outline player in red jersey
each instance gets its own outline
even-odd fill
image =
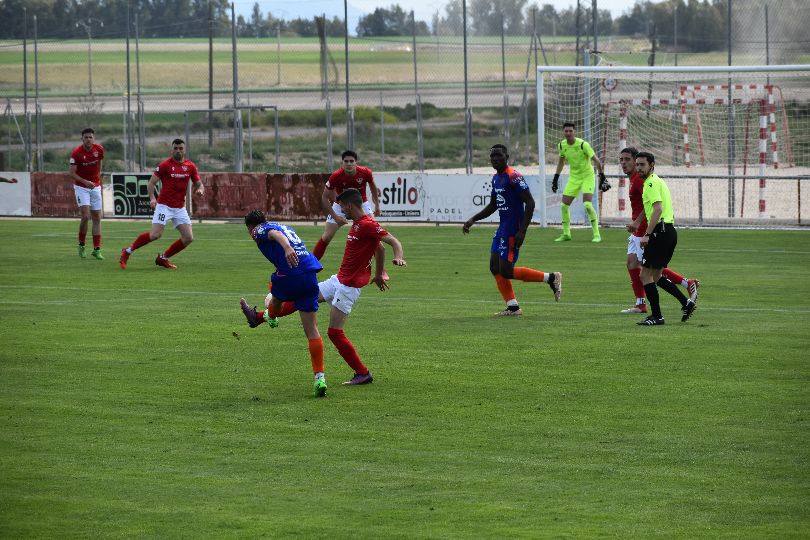
[[[122,249],[119,262],[122,269],[126,268],[127,262],[133,251],[161,237],[167,221],[171,219],[181,236],[163,253],[158,255],[155,261],[155,265],[170,269],[177,269],[169,258],[187,247],[193,240],[191,220],[185,207],[186,197],[189,182],[193,182],[196,195],[203,196],[204,190],[196,165],[185,157],[185,142],[178,138],[172,141],[172,156],[158,165],[147,186],[151,206],[154,210],[151,231],[141,233],[130,246]],[[155,198],[155,188],[158,181],[162,182],[159,196]]]
[[[365,214],[376,216],[380,215],[379,195],[373,177],[372,169],[357,165],[357,153],[351,150],[346,150],[341,155],[343,166],[331,174],[325,186],[321,199],[322,205],[327,214],[326,225],[323,233],[312,252],[317,258],[321,259],[337,230],[348,222],[336,199],[343,191],[349,188],[357,189],[362,199],[362,208]],[[366,194],[367,187],[370,187],[373,206],[368,202]]]
[[[647,307],[645,301],[645,290],[640,278],[641,264],[643,257],[643,248],[641,244],[641,239],[644,235],[647,227],[644,211],[642,196],[644,181],[636,170],[635,161],[638,150],[633,147],[627,147],[620,152],[619,160],[623,173],[629,177],[629,196],[633,222],[626,227],[631,234],[628,240],[627,261],[627,267],[636,300],[634,306],[623,310],[622,313],[632,314],[647,313]],[[663,268],[662,277],[674,284],[684,286],[689,293],[689,299],[696,304],[698,296],[699,281],[695,279],[688,279],[676,272],[668,268]]]
[[[337,200],[343,214],[354,222],[348,234],[343,258],[338,273],[319,283],[319,302],[329,302],[331,306],[328,336],[344,360],[354,371],[353,378],[343,383],[347,385],[358,385],[371,383],[373,378],[371,373],[361,360],[352,343],[346,336],[343,328],[354,305],[361,293],[361,289],[371,281],[383,292],[389,288],[380,255],[381,251],[381,242],[392,246],[394,254],[392,261],[395,266],[406,267],[401,242],[383,228],[365,211],[362,197],[359,191],[353,188],[348,188],[338,195]],[[279,310],[266,301],[267,313],[243,308],[248,319],[258,325],[264,320],[288,315],[296,310],[292,302],[284,302]],[[375,276],[371,277],[371,258],[376,257]]]
[[[86,258],[85,245],[88,223],[92,218],[93,257],[99,260],[104,260],[101,250],[101,223],[102,207],[101,178],[102,162],[104,158],[104,148],[96,142],[93,128],[87,128],[81,131],[82,143],[72,151],[69,162],[69,168],[70,176],[74,183],[74,191],[81,215],[78,237],[78,253],[81,258]]]

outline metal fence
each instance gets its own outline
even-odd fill
[[[584,23],[582,36],[541,35],[537,12],[529,10],[522,24],[512,27],[505,21],[488,35],[475,35],[462,16],[460,25],[437,24],[432,34],[369,38],[302,38],[277,33],[265,38],[235,38],[233,34],[186,40],[141,39],[148,31],[133,18],[129,36],[112,35],[99,28],[79,28],[75,37],[37,35],[35,21],[25,41],[0,43],[0,97],[4,112],[0,128],[2,168],[24,170],[64,170],[69,149],[79,142],[79,131],[87,125],[97,127],[98,137],[108,150],[108,166],[128,170],[148,169],[167,154],[171,139],[186,134],[186,111],[216,109],[204,114],[205,120],[189,119],[187,136],[194,153],[201,142],[213,148],[215,140],[233,142],[206,163],[213,168],[309,171],[331,169],[344,147],[357,148],[363,162],[379,169],[466,169],[486,164],[486,149],[495,142],[507,142],[514,163],[524,166],[537,164],[534,75],[537,64],[568,65],[582,61],[584,51],[598,46],[600,59],[628,64],[725,64],[730,51],[733,63],[798,62],[808,58],[808,45],[802,41],[787,43],[766,25],[765,5],[770,6],[770,24],[785,24],[780,1],[736,0],[731,18],[743,37],[731,41],[732,48],[698,55],[662,49],[645,37],[590,36]],[[234,109],[260,104],[265,112],[254,109]],[[806,10],[793,19],[806,18]]]

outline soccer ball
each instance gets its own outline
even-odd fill
[[[269,309],[270,306],[273,298],[272,293],[268,293],[265,299],[265,303],[264,301],[265,307],[267,309]]]

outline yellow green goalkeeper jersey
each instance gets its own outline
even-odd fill
[[[661,202],[662,212],[660,221],[670,224],[674,224],[674,213],[669,189],[663,180],[652,172],[644,181],[642,196],[646,220],[647,218],[648,224],[653,211],[653,204],[657,202]]]
[[[567,161],[570,167],[569,179],[580,181],[594,179],[594,172],[591,160],[595,154],[589,143],[580,138],[575,138],[574,144],[568,144],[566,139],[561,140],[558,144],[559,155]]]

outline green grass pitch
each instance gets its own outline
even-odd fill
[[[0,536],[5,537],[466,537],[485,538],[562,536],[803,537],[809,529],[810,235],[799,231],[681,230],[673,268],[703,281],[698,311],[687,324],[681,324],[675,300],[662,292],[666,327],[637,328],[638,317],[618,314],[632,299],[625,266],[626,233],[607,229],[597,247],[582,229],[564,246],[551,242],[557,231],[531,228],[520,264],[565,274],[563,300],[556,305],[546,284],[515,284],[526,316],[515,320],[491,317],[503,305],[486,267],[492,228],[477,225],[466,238],[459,227],[389,227],[404,243],[408,268],[390,268],[391,291],[364,290],[346,330],[376,377],[373,385],[341,388],[350,371],[325,338],[328,397],[311,398],[311,372],[298,316],[284,318],[280,327],[249,330],[237,305],[240,295],[260,304],[270,268],[240,225],[197,224],[195,243],[175,257],[177,272],[154,267],[154,255],[175,240],[175,232],[135,253],[126,272],[118,269],[117,255],[148,223],[104,222],[106,261],[80,260],[74,251],[76,221],[4,221],[0,222]],[[343,249],[345,227],[326,253],[324,278],[336,270]],[[311,247],[322,229],[299,225],[298,231]],[[325,336],[327,311],[321,310],[318,324]]]

